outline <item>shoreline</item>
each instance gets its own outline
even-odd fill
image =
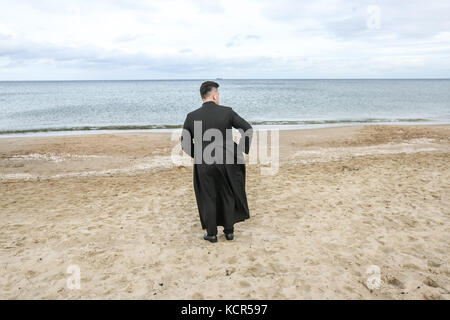
[[[252,125],[255,130],[278,130],[282,131],[287,130],[303,130],[327,128],[334,128],[354,126],[356,127],[378,125],[403,126],[445,126],[450,125],[450,121],[445,120],[441,121],[430,120],[428,121],[401,121],[379,122],[354,122],[306,124],[272,124],[264,125],[258,124]],[[47,137],[91,135],[104,134],[118,134],[122,133],[126,134],[141,133],[171,133],[180,131],[181,128],[154,128],[150,129],[97,129],[75,130],[60,130],[38,131],[19,133],[0,133],[0,139],[5,138],[22,138]]]

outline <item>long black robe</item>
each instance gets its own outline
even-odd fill
[[[202,228],[207,229],[209,233],[214,233],[214,228],[220,225],[230,229],[234,223],[250,218],[245,188],[245,179],[246,171],[243,152],[248,154],[252,138],[252,126],[237,114],[232,108],[219,105],[211,101],[207,101],[199,108],[189,113],[184,123],[181,144],[183,150],[194,159],[193,178],[194,189]],[[201,156],[199,161],[199,153],[204,151],[212,141],[216,141],[216,137],[212,137],[208,141],[204,141],[204,133],[209,129],[215,129],[220,131],[223,138],[222,147],[222,157],[219,157],[220,153],[216,153],[217,149],[209,153],[221,160],[212,163]],[[227,128],[231,133],[232,128],[241,129],[241,139],[238,145],[233,141],[231,135],[227,133]],[[201,136],[194,129],[195,121],[201,121]],[[226,158],[232,150],[233,157]],[[201,144],[201,150],[197,147]]]

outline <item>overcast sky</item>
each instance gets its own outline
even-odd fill
[[[174,1],[162,0],[84,0],[72,1],[50,0],[0,0],[0,80],[165,79],[264,78],[450,78],[450,0],[373,1],[329,0],[302,1],[280,0],[275,1],[215,0]]]

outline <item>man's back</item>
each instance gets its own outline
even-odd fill
[[[214,163],[230,163],[231,158],[235,164],[238,159],[243,160],[242,152],[248,153],[251,140],[251,126],[247,121],[242,118],[230,107],[219,105],[212,101],[204,102],[201,107],[189,113],[183,127],[184,131],[182,148],[186,152],[196,159],[196,163],[212,163],[207,160],[208,155],[212,155],[215,160],[222,159]],[[240,147],[232,141],[232,128],[241,129],[241,135],[242,137]],[[217,148],[222,148],[223,152],[223,158],[216,154]],[[190,144],[190,139],[194,139],[194,145]],[[212,152],[208,152],[208,145],[211,151]],[[228,160],[225,155],[229,156]]]
[[[233,110],[229,107],[219,105],[211,101],[203,103],[201,107],[193,111],[188,114],[188,118],[192,121],[202,121],[202,128],[203,130],[202,135],[208,129],[215,128],[219,129],[225,135],[225,129],[231,128],[232,124],[231,125],[232,120],[231,119]]]

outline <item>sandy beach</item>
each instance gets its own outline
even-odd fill
[[[192,182],[192,166],[173,163],[171,155],[178,142],[170,133],[127,133],[0,139],[0,299],[450,299],[450,126],[412,126],[362,125],[331,128],[280,131],[279,168],[274,175],[261,174],[262,163],[248,164],[247,169],[247,193],[251,219],[235,225],[235,241],[226,241],[219,227],[219,242],[214,244],[203,240]],[[81,288],[74,289],[67,286],[69,266],[79,266]],[[379,287],[368,286],[368,280],[379,267]]]

